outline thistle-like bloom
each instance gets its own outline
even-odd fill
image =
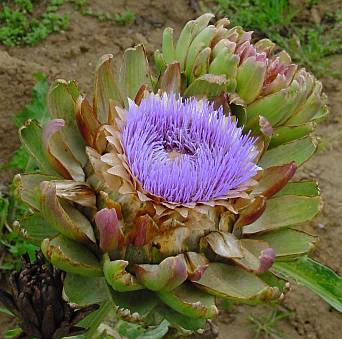
[[[207,101],[199,101],[193,98],[184,101],[180,98],[165,95],[161,98],[157,96],[149,96],[141,102],[140,106],[130,105],[122,133],[122,141],[132,174],[139,181],[146,192],[165,199],[166,201],[180,203],[205,202],[225,197],[255,175],[258,168],[255,163],[256,151],[253,144],[256,140],[247,135],[243,135],[241,128],[237,128],[237,122],[224,115],[221,107],[216,112],[211,104]]]

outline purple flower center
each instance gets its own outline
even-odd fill
[[[256,154],[254,146],[255,140],[248,135],[243,135],[242,131],[230,117],[224,116],[222,109],[215,111],[212,104],[206,101],[199,102],[195,98],[183,100],[170,95],[161,97],[150,96],[142,101],[140,106],[130,105],[125,125],[122,132],[122,142],[131,172],[140,183],[145,191],[163,198],[167,201],[179,203],[204,202],[224,197],[231,191],[237,188],[255,175],[258,168],[254,161]]]

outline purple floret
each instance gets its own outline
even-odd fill
[[[258,168],[255,163],[256,152],[254,147],[255,139],[242,133],[242,129],[229,117],[224,116],[222,108],[215,111],[212,104],[207,101],[199,101],[194,98],[186,99],[163,95],[162,99],[154,96],[150,96],[142,101],[140,106],[130,105],[128,110],[126,122],[122,132],[122,142],[131,172],[140,183],[145,191],[163,198],[167,201],[179,203],[205,202],[224,197],[230,192],[256,175]]]

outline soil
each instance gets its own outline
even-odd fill
[[[77,79],[84,92],[90,96],[95,63],[102,54],[111,53],[116,57],[118,64],[123,50],[142,42],[145,46],[150,60],[153,49],[159,48],[164,26],[174,27],[176,37],[186,21],[197,16],[195,1],[178,0],[170,2],[169,0],[122,0],[110,1],[92,0],[92,8],[118,13],[127,8],[136,13],[135,23],[129,26],[121,27],[109,22],[100,22],[95,18],[82,16],[70,6],[66,5],[60,10],[71,13],[71,22],[68,31],[50,35],[47,39],[32,47],[8,48],[0,46],[0,164],[6,163],[19,144],[17,132],[12,120],[13,116],[29,101],[34,80],[33,73],[40,70],[46,72],[51,81],[57,78]],[[325,203],[322,214],[312,223],[306,226],[307,230],[320,235],[321,243],[313,254],[314,258],[323,262],[342,276],[341,257],[342,228],[340,224],[342,213],[342,173],[340,169],[342,162],[342,131],[342,81],[336,78],[327,77],[322,80],[325,90],[329,97],[330,116],[318,129],[317,133],[321,138],[323,145],[314,157],[304,165],[300,172],[302,177],[315,177],[319,182]],[[341,337],[342,323],[342,316],[314,294],[300,286],[293,286],[293,290],[285,297],[282,307],[285,312],[291,311],[291,315],[278,323],[279,327],[284,333],[285,338],[333,339]],[[250,314],[259,317],[268,316],[273,309],[268,306],[255,307],[249,306],[235,306],[227,311],[222,311],[218,321],[220,339],[232,338],[247,339],[254,338],[255,333],[248,318]],[[0,191],[4,191],[13,174],[12,170],[2,169],[0,173]],[[1,316],[0,321],[0,337],[2,328],[10,328],[10,319]],[[342,56],[338,56],[333,59],[334,69],[342,69]]]

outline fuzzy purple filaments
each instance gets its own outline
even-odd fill
[[[242,131],[230,117],[224,116],[222,109],[214,110],[213,105],[206,101],[199,101],[193,98],[185,100],[172,95],[160,97],[152,95],[142,101],[140,106],[130,105],[122,134],[122,140],[129,167],[133,175],[145,191],[162,198],[169,202],[180,203],[190,203],[205,202],[225,197],[230,192],[253,177],[257,172],[258,168],[255,163],[256,152],[254,146],[255,140],[248,135],[243,135]]]

